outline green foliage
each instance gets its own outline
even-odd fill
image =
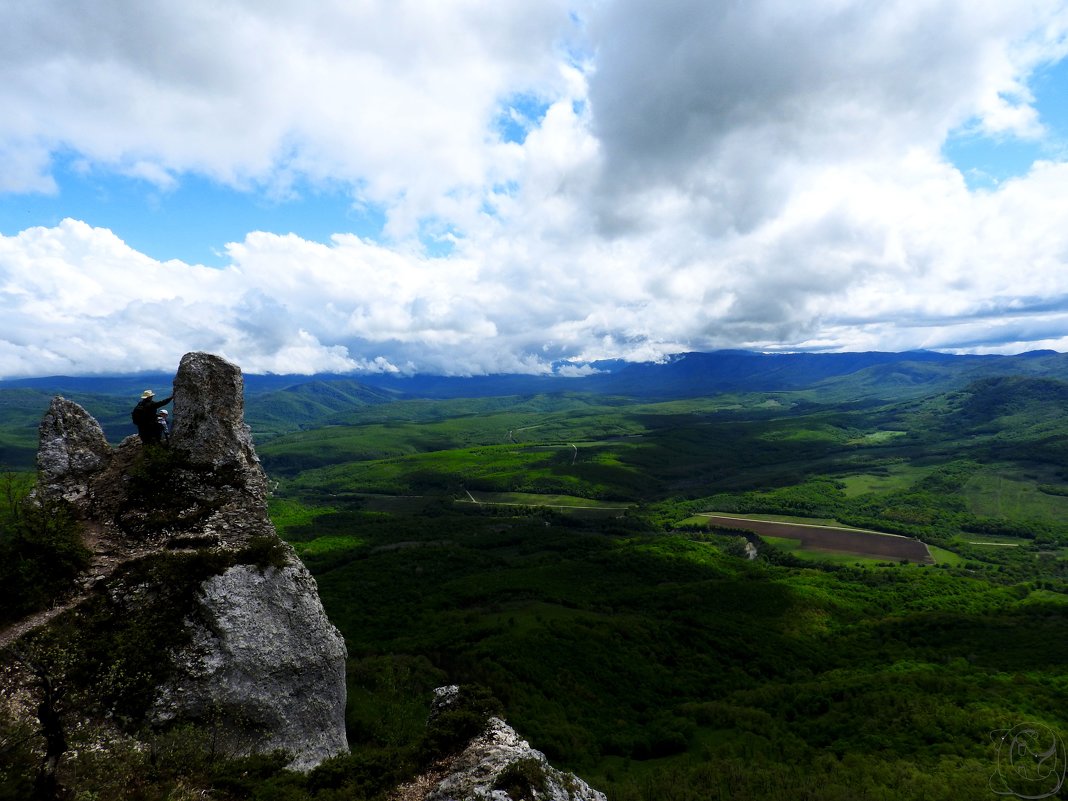
[[[263,450],[268,467],[284,472],[272,513],[315,575],[326,610],[350,647],[348,727],[353,752],[301,777],[272,762],[204,763],[159,749],[158,774],[146,773],[158,793],[202,789],[221,799],[363,799],[382,794],[434,756],[459,746],[497,710],[549,758],[620,799],[950,799],[987,797],[994,764],[989,732],[1023,720],[1041,720],[1062,733],[1068,726],[1065,525],[1056,488],[1066,481],[1062,387],[1017,380],[977,384],[946,395],[887,405],[819,405],[820,395],[777,393],[773,403],[713,398],[644,405],[577,396],[382,403],[335,416],[332,427],[276,437]],[[826,518],[912,536],[952,549],[961,564],[936,567],[811,564],[771,548],[753,563],[742,557],[738,536],[695,529],[692,514],[712,509]],[[594,521],[535,509],[538,498],[522,495],[527,508],[453,503],[468,489],[618,499],[636,506],[621,519]],[[154,668],[134,659],[131,644],[101,636],[101,646],[74,640],[109,669],[86,678],[136,697],[138,672]],[[425,729],[431,687],[448,683],[482,687],[480,703],[445,713]],[[499,785],[515,798],[530,797],[541,785],[532,766],[519,765]],[[944,380],[917,365],[902,381]],[[169,567],[192,577],[218,566],[189,564]],[[150,653],[176,632],[157,641],[143,631]],[[987,541],[1007,538],[1017,547],[988,547]]]
[[[418,741],[424,734],[433,689],[446,683],[446,676],[424,656],[387,654],[351,659],[348,666],[346,725],[350,745],[362,748],[399,748]]]
[[[73,589],[75,580],[89,565],[90,554],[82,541],[81,528],[64,503],[45,502],[29,497],[30,483],[15,474],[0,474],[0,622],[15,620],[49,605]]]
[[[358,712],[350,712],[356,749],[390,746],[404,754],[413,728],[381,726],[397,682],[371,680],[400,658],[425,659],[450,682],[483,684],[501,699],[510,722],[555,761],[576,770],[616,798],[967,797],[986,790],[989,732],[1003,721],[1036,713],[1059,720],[1068,688],[1053,678],[1061,653],[1043,657],[1040,643],[1063,642],[1063,559],[1035,559],[1037,551],[974,555],[946,568],[810,566],[771,548],[755,563],[742,560],[738,539],[694,530],[669,538],[658,532],[706,508],[822,517],[939,542],[969,554],[960,537],[1031,533],[1057,542],[1060,523],[1031,504],[1031,518],[975,514],[966,489],[989,468],[989,438],[1007,439],[1005,430],[973,435],[967,417],[957,416],[955,401],[846,411],[799,405],[778,419],[701,404],[601,408],[600,419],[627,420],[638,437],[600,442],[579,436],[578,459],[616,466],[639,477],[637,490],[614,478],[608,482],[621,497],[647,502],[618,523],[542,517],[531,509],[443,506],[430,518],[366,500],[346,508],[338,496],[322,496],[332,511],[288,530],[316,574],[327,611],[346,634],[360,680]],[[539,481],[538,452],[484,442],[464,449],[334,465],[282,485],[314,507],[317,484],[338,493],[367,490],[442,492],[512,475]],[[589,480],[568,494],[593,498],[603,491]],[[581,476],[561,461],[556,476]],[[1053,477],[1041,470],[1032,481],[1050,483]]]
[[[39,746],[36,729],[27,722],[9,717],[4,709],[0,714],[0,801],[25,801],[33,796],[33,777],[37,767],[38,757],[36,750]]]
[[[548,778],[541,763],[532,758],[525,758],[511,763],[504,769],[493,784],[493,790],[503,790],[513,801],[534,801],[545,796],[548,791]]]
[[[972,659],[952,669],[971,677],[957,685],[924,681],[916,685],[919,706],[946,715],[973,694],[983,695],[983,670],[1044,669],[1029,651],[1042,641],[1063,637],[1063,622],[1031,603],[1008,615],[1014,596],[981,581],[918,571],[897,573],[857,568],[817,571],[744,562],[721,551],[719,541],[649,534],[621,539],[586,531],[578,521],[559,520],[547,529],[532,518],[450,513],[429,532],[419,517],[368,530],[365,513],[354,512],[349,524],[360,533],[357,558],[317,566],[320,590],[332,618],[346,631],[353,652],[393,654],[387,657],[359,656],[360,709],[412,682],[397,677],[400,653],[427,659],[454,681],[482,683],[501,699],[510,721],[553,758],[574,766],[602,764],[614,755],[647,762],[687,753],[713,724],[686,706],[712,697],[733,698],[746,715],[767,714],[783,732],[781,742],[811,741],[812,750],[842,740],[841,733],[799,729],[817,704],[771,695],[745,696],[747,687],[781,687],[805,677],[818,686],[860,698],[850,715],[868,716],[885,701],[878,694],[892,679],[879,676],[887,662],[913,658],[937,666],[946,659]],[[371,714],[363,712],[353,744],[402,743],[404,727],[372,736]],[[904,628],[893,624],[894,615],[944,608],[939,624]],[[926,745],[910,745],[908,725],[880,723],[888,731],[900,729],[900,752],[922,760]],[[1060,691],[1033,695],[1040,708],[1055,709]],[[1021,662],[1010,661],[998,644],[1008,643]],[[874,677],[861,693],[857,681],[874,672]],[[971,730],[947,735],[952,740],[974,736]],[[1022,702],[1028,689],[1006,707]]]
[[[499,716],[503,713],[502,705],[489,688],[475,684],[462,685],[456,700],[440,710],[436,710],[428,720],[419,751],[424,764],[453,753],[462,748],[473,738],[486,729],[488,717]]]
[[[254,537],[232,557],[232,563],[254,565],[262,570],[268,567],[280,569],[289,564],[290,556],[290,549],[277,537],[269,534]]]
[[[319,517],[335,511],[332,507],[316,506],[310,506],[294,498],[288,498],[270,497],[268,501],[268,511],[271,519],[279,535],[285,538],[290,538],[291,529],[313,525]]]

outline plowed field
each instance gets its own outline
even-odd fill
[[[711,526],[746,530],[762,535],[799,539],[804,549],[821,551],[840,552],[901,560],[907,559],[913,562],[934,563],[933,559],[925,543],[906,537],[862,530],[816,525],[760,520],[720,515],[701,515],[707,518]]]

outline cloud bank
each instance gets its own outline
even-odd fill
[[[600,358],[657,359],[674,352],[723,348],[842,350],[931,348],[991,353],[1068,345],[1068,162],[1052,156],[991,189],[974,190],[942,151],[959,134],[1057,145],[1030,88],[1035,75],[1065,56],[1068,10],[1063,2],[814,3],[603,0],[599,2],[301,3],[104,3],[83,18],[64,3],[43,1],[7,9],[9,46],[0,51],[0,203],[59,190],[54,177],[60,159],[91,176],[131,175],[156,191],[180,192],[184,178],[197,175],[248,193],[284,200],[299,185],[342,187],[353,206],[380,209],[386,224],[374,240],[339,231],[326,243],[255,231],[228,246],[223,268],[156,260],[125,245],[120,233],[73,219],[0,236],[0,376],[169,369],[191,348],[222,353],[252,372],[576,372],[576,365]]]

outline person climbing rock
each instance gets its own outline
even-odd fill
[[[172,400],[173,395],[161,401],[155,401],[153,390],[147,389],[141,394],[141,398],[131,413],[132,420],[138,430],[138,434],[143,444],[159,444],[162,437],[162,430],[157,419],[157,411]]]

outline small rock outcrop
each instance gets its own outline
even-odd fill
[[[60,499],[84,510],[87,505],[88,495],[96,477],[102,473],[112,460],[112,451],[98,422],[78,404],[57,396],[52,402],[39,427],[39,447],[37,457],[39,491],[54,499]]]
[[[266,511],[267,482],[243,418],[243,381],[239,367],[208,353],[191,353],[182,358],[174,383],[174,425],[169,447],[143,447],[136,436],[127,437],[115,450],[108,444],[98,423],[77,404],[57,396],[40,425],[38,496],[44,501],[65,502],[82,524],[94,553],[96,592],[108,592],[109,576],[120,563],[167,554],[212,554],[220,571],[204,578],[195,591],[195,613],[187,617],[180,647],[159,657],[171,660],[166,678],[145,717],[158,726],[187,721],[211,726],[232,753],[288,751],[296,769],[309,769],[327,757],[348,751],[344,725],[346,649],[342,637],[325,616],[313,577],[275,531]]]
[[[543,753],[535,749],[501,718],[493,716],[489,718],[483,731],[472,739],[462,750],[440,764],[429,782],[425,777],[415,782],[428,789],[418,794],[423,801],[512,801],[516,798],[546,799],[550,801],[607,801],[605,795],[574,775],[553,768]],[[456,703],[460,695],[460,687],[452,685],[436,689],[431,718]]]

